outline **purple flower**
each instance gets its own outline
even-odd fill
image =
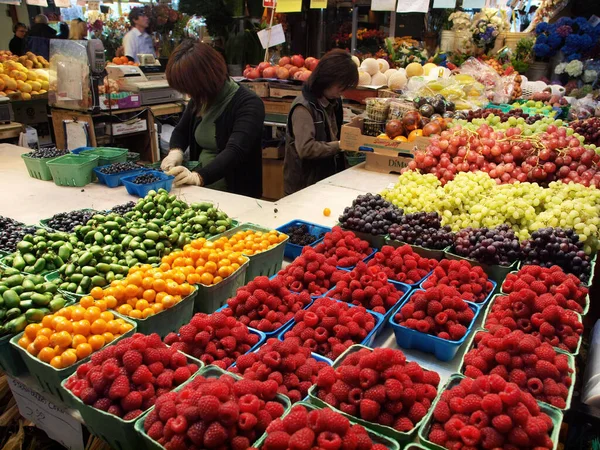
[[[557,34],[562,37],[565,38],[573,32],[572,28],[571,27],[567,25],[563,25],[563,26],[558,27],[556,31]]]

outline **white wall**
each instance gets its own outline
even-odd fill
[[[13,23],[9,13],[9,6],[4,4],[0,4],[0,50],[8,50],[9,41],[12,39],[13,35],[12,29],[13,27]],[[18,21],[24,23],[29,26],[29,17],[25,0],[23,0],[20,6],[16,6]]]

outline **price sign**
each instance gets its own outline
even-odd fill
[[[427,13],[429,8],[429,0],[398,0],[396,12],[401,13],[407,13],[412,12],[423,13]]]
[[[263,7],[266,8],[274,8],[276,3],[275,0],[263,0]]]
[[[371,5],[371,10],[376,11],[395,11],[396,9],[396,0],[372,0]]]
[[[266,49],[273,46],[278,45],[285,42],[285,36],[282,25],[278,24],[279,25],[275,25],[271,28],[259,31],[257,34],[263,48]]]
[[[29,5],[43,7],[47,7],[48,5],[47,0],[26,0],[26,3]]]
[[[310,9],[322,9],[327,8],[327,0],[311,0],[310,5]]]
[[[20,381],[8,376],[7,377],[9,386],[12,392],[18,407],[20,414],[25,418],[36,424],[36,426],[46,432],[48,436],[70,450],[84,450],[84,445],[82,429],[82,425],[69,414],[64,411],[61,406],[57,405],[43,395],[31,389]]]
[[[278,0],[276,3],[276,13],[286,13],[301,12],[302,6],[302,0]]]

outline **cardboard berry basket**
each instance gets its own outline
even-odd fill
[[[368,427],[363,425],[368,433],[372,441],[375,443],[384,445],[387,449],[392,450],[400,450],[399,444],[393,440],[368,428]],[[324,408],[313,404],[302,401],[295,404],[292,406],[303,406],[309,411],[322,409]],[[262,436],[254,445],[255,448],[260,449],[269,434],[266,431]],[[353,418],[348,417],[351,425],[355,425],[357,424],[362,425]],[[288,411],[281,417],[284,417],[288,415],[290,411]],[[330,408],[334,410],[336,409]]]
[[[537,402],[541,404],[546,404],[554,408],[565,411],[569,409],[571,404],[575,385],[576,369],[574,356],[565,351],[561,349],[555,348],[556,352],[567,356],[569,363],[569,368],[573,370],[571,377],[572,377],[572,383],[569,388],[567,397],[565,401],[567,405],[563,408],[561,408],[554,406],[542,401]],[[480,333],[489,333],[489,331],[482,329],[478,329],[473,332],[471,340],[465,352],[465,356],[471,349],[475,348],[475,336]],[[462,375],[464,375],[465,366],[464,355],[457,371]]]
[[[399,247],[403,245],[410,245],[414,252],[418,254],[423,257],[431,259],[435,259],[439,261],[445,258],[445,254],[451,247],[447,247],[439,250],[434,249],[430,249],[420,246],[406,243],[402,241],[397,240],[393,240],[386,234],[385,245],[389,245],[395,248]]]
[[[589,292],[588,294],[585,298],[585,303],[583,307],[583,312],[579,313],[582,317],[586,315],[588,313],[590,305],[590,299]],[[505,295],[509,295],[509,293],[505,292],[503,288],[503,283],[499,288],[499,294]],[[514,275],[518,274],[518,271],[513,271],[507,275],[514,274]],[[589,288],[591,288],[583,283],[581,284],[589,289]],[[520,270],[522,266],[519,266],[519,270]]]
[[[340,414],[372,431],[384,436],[396,442],[401,446],[413,440],[416,435],[419,428],[427,416],[417,423],[413,429],[407,432],[401,432],[396,430],[391,427],[367,421],[345,413],[320,400],[317,395],[317,386],[313,385],[309,390],[309,402],[319,407],[329,407]],[[341,365],[346,357],[351,354],[359,351],[363,348],[373,352],[373,349],[360,345],[354,345],[350,347],[334,361],[333,368],[336,369]],[[440,387],[438,386],[438,394]]]
[[[296,226],[306,225],[310,234],[316,238],[314,242],[308,245],[308,247],[314,247],[323,240],[322,234],[324,234],[331,231],[331,228],[319,225],[302,220],[293,220],[277,228],[276,230],[282,233],[289,235],[289,227]],[[288,259],[293,260],[302,254],[303,246],[291,243],[288,239],[284,252],[284,257]]]
[[[249,264],[245,276],[245,284],[260,276],[265,276],[269,277],[277,273],[282,267],[285,248],[289,238],[286,234],[286,239],[271,248],[262,252],[251,255],[245,255],[249,260]],[[234,228],[230,229],[219,235],[209,239],[213,241],[223,237],[230,237],[241,231],[245,231],[249,230],[267,233],[273,229],[249,223],[244,223]]]
[[[247,260],[232,274],[219,283],[211,285],[197,284],[197,289],[194,304],[194,314],[200,312],[210,314],[214,312],[225,304],[230,297],[234,296],[236,291],[245,284],[246,273],[249,265],[249,260]]]
[[[460,339],[455,341],[444,339],[406,327],[395,322],[395,316],[405,304],[409,302],[413,294],[424,291],[418,290],[412,292],[402,303],[393,309],[389,317],[389,323],[393,330],[397,344],[400,348],[413,349],[432,354],[439,360],[444,361],[451,361],[456,355],[461,347],[466,341],[473,329],[481,310],[478,305],[470,302],[466,302],[475,315],[464,336]]]
[[[117,416],[90,406],[83,403],[82,400],[65,387],[68,378],[61,383],[61,388],[69,400],[69,404],[75,409],[79,411],[87,428],[91,433],[105,441],[112,448],[116,450],[128,450],[138,448],[143,448],[143,443],[139,435],[135,430],[135,425],[138,420],[152,410],[155,407],[151,407],[138,417],[127,421]],[[173,390],[179,390],[196,377],[200,372],[204,366],[202,362],[185,354],[189,362],[198,365],[198,371],[191,375],[189,379]]]
[[[145,419],[150,410],[135,421],[135,430],[137,434],[142,440],[141,448],[148,450],[165,450],[165,448],[156,441],[149,437],[145,431],[144,424]],[[208,365],[198,371],[196,376],[202,376],[206,378],[219,378],[224,375],[228,375],[237,380],[242,378],[236,374],[225,371],[214,365]],[[277,394],[274,400],[283,405],[284,409],[284,416],[288,412],[291,406],[289,399],[285,396],[281,394]],[[135,447],[128,445],[126,450],[134,449]],[[256,447],[255,443],[252,447]],[[125,450],[124,448],[117,450]]]
[[[23,334],[23,332],[11,338],[10,343],[21,355],[26,366],[30,373],[44,391],[54,395],[69,406],[69,399],[65,394],[65,390],[61,388],[62,381],[72,375],[80,365],[90,360],[91,355],[79,361],[68,367],[61,369],[57,369],[33,356],[18,345],[18,341]],[[108,345],[113,345],[123,338],[133,335],[136,331],[136,324],[128,318],[118,314],[113,313],[117,317],[131,324],[133,328],[103,347],[104,349]]]
[[[450,248],[445,251],[445,258],[452,260],[464,260],[468,262],[473,266],[480,266],[488,276],[492,280],[501,286],[507,274],[517,269],[520,261],[514,261],[511,265],[507,266],[497,265],[490,265],[483,263],[481,263],[475,260],[460,256],[452,252],[453,248]]]
[[[423,420],[418,434],[421,445],[430,450],[445,450],[445,448],[431,442],[427,439],[429,434],[432,423],[432,415],[439,401],[443,391],[450,389],[459,383],[465,376],[458,374],[454,374],[450,378],[433,403],[428,413]],[[563,418],[563,413],[559,410],[542,402],[538,402],[541,411],[545,413],[551,418],[554,425],[550,436],[553,443],[553,450],[557,450],[560,429]]]
[[[485,327],[488,316],[492,310],[493,305],[497,298],[501,296],[507,296],[504,294],[496,294],[489,303],[484,312],[484,314],[482,317],[481,326],[484,331],[490,331]],[[568,354],[574,356],[574,357],[578,355],[583,341],[582,336],[580,336],[578,344],[574,352],[571,352],[557,347],[553,347],[558,351],[560,351]],[[578,318],[580,323],[582,321],[582,317],[578,312],[574,312]]]
[[[492,285],[492,288],[482,302],[474,302],[466,300],[465,301],[469,302],[481,307],[489,303],[492,298],[499,288],[499,284],[489,277],[488,279]],[[418,287],[418,288],[422,290],[426,290],[423,285],[431,275],[431,273],[422,280]]]

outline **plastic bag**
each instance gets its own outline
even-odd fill
[[[589,94],[583,98],[573,101],[569,113],[569,120],[581,120],[589,118],[600,114],[600,102],[596,101],[591,94]]]
[[[499,104],[503,104],[508,103],[513,99],[517,77],[521,78],[517,73],[513,73],[513,74],[501,77],[496,85],[494,90],[493,103]]]
[[[489,100],[493,100],[495,93],[496,87],[501,81],[502,77],[489,65],[480,61],[474,57],[470,57],[460,66],[460,73],[463,74],[472,76],[476,80],[485,86],[486,92],[486,96]]]

